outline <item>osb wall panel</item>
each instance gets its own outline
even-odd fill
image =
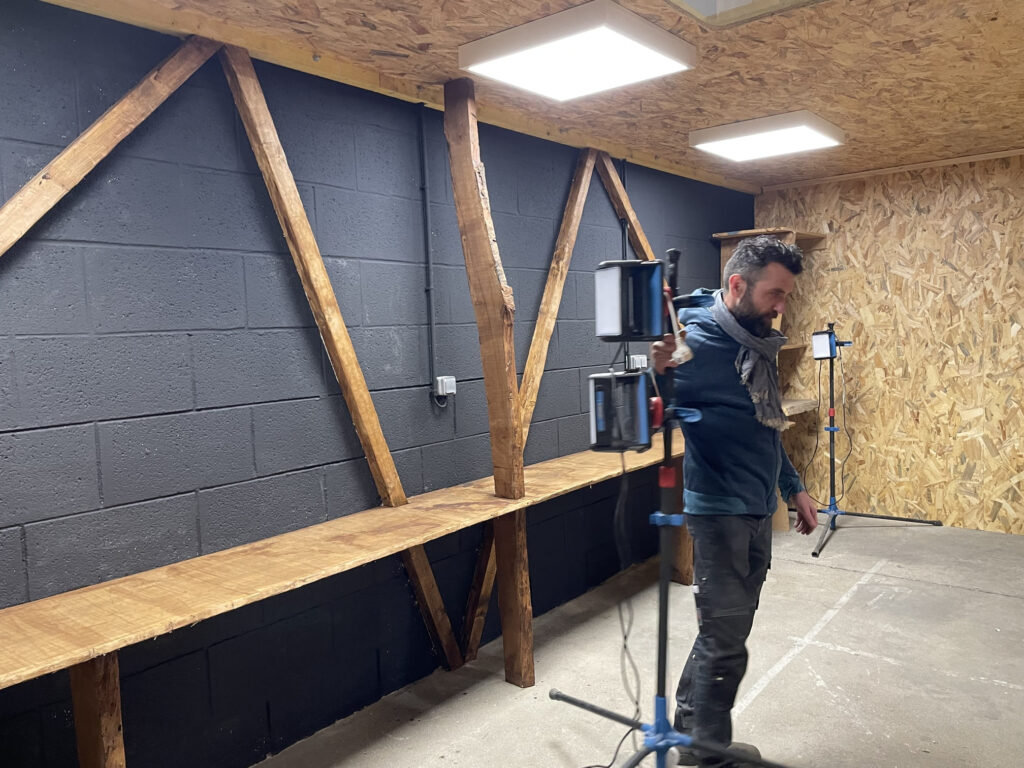
[[[809,272],[802,275],[783,330],[793,339],[806,339],[828,321],[835,321],[840,338],[852,339],[855,345],[845,351],[847,414],[854,449],[846,466],[847,495],[840,507],[852,511],[941,519],[945,525],[1024,534],[1024,255],[1024,161],[1017,157],[768,193],[757,197],[755,218],[759,227],[782,225],[830,233],[823,249],[810,255]],[[792,457],[799,469],[810,459],[819,423],[813,413],[793,418],[798,424],[786,434]],[[827,436],[821,432],[822,443],[806,478],[814,496],[828,502]],[[807,352],[790,375],[790,391],[815,396],[817,364]],[[842,459],[848,444],[841,432],[836,454]],[[822,400],[827,400],[827,364],[822,373]]]

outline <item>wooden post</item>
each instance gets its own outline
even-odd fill
[[[554,252],[520,389],[520,404],[522,412],[524,447],[527,438],[545,365],[550,338],[554,328],[565,282],[591,180],[597,154],[595,149],[583,149],[580,154],[565,209]]]
[[[479,142],[473,82],[465,78],[446,82],[444,124],[449,150],[455,207],[460,230],[469,284],[479,335],[489,419],[495,491],[498,497],[517,499],[525,494],[523,468],[523,432],[516,373],[513,328],[515,307],[511,288],[507,285],[495,238],[483,165],[480,159]]]
[[[533,649],[532,607],[527,554],[526,516],[525,508],[494,519],[499,611],[501,616],[506,680],[521,687],[529,687],[535,684]]]
[[[629,240],[638,258],[644,260],[654,260],[655,256],[626,193],[625,189],[610,157],[606,152],[599,152],[597,160],[597,169],[600,177],[619,218],[626,219],[629,225]]]
[[[245,50],[227,44],[221,51],[221,61],[236,104],[266,184],[305,292],[343,394],[383,503],[389,506],[399,506],[406,503],[406,497],[385,439],[371,398],[318,247],[249,55]]]
[[[479,553],[472,585],[467,600],[463,629],[463,655],[466,662],[474,660],[477,656],[495,579],[496,569],[494,530],[493,521],[488,521],[484,527],[484,536]]]
[[[91,171],[127,136],[188,79],[220,47],[220,43],[198,37],[191,37],[99,118],[0,208],[0,257],[4,254],[35,224]]]
[[[70,676],[79,763],[80,768],[125,768],[126,764],[122,725],[118,655],[113,652],[70,667]]]

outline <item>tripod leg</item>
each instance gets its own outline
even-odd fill
[[[881,515],[855,512],[845,512],[846,515],[857,517],[897,521],[913,523],[926,524],[938,526],[942,525],[940,520],[922,519],[906,517]]]
[[[812,557],[818,557],[821,550],[830,531],[834,529],[834,526],[836,515],[829,514],[829,522],[822,527],[822,531],[816,546],[812,552]]]

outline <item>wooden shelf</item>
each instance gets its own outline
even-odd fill
[[[712,238],[719,241],[737,240],[747,237],[751,237],[764,234],[774,234],[772,235],[793,233],[798,241],[819,241],[825,239],[826,235],[819,233],[811,233],[798,231],[783,227],[766,228],[736,231],[712,234]]]
[[[806,343],[798,342],[792,342],[784,345],[780,348],[780,352],[793,351],[799,350],[801,351],[806,349],[807,345]]]
[[[818,408],[818,400],[812,399],[782,398],[782,405],[783,411],[786,416],[792,416],[798,414],[815,410]]]

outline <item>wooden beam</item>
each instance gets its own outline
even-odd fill
[[[402,559],[409,577],[434,647],[444,654],[449,671],[463,666],[463,657],[456,640],[428,558],[423,546],[415,546],[402,552]]]
[[[638,258],[644,260],[654,260],[655,256],[632,206],[611,157],[605,152],[600,152],[597,159],[597,170],[616,212],[620,219],[626,219],[629,226],[629,240]]]
[[[584,148],[580,153],[557,239],[547,281],[542,299],[520,390],[520,406],[522,411],[524,447],[527,438],[545,365],[550,339],[555,325],[572,254],[576,241],[598,151]]]
[[[523,433],[516,372],[513,328],[515,307],[511,288],[507,285],[495,237],[483,164],[480,159],[479,140],[473,82],[466,78],[446,82],[444,126],[449,149],[454,199],[480,342],[489,420],[496,495],[506,498],[520,498],[525,494],[523,474]]]
[[[477,657],[482,634],[488,612],[495,578],[496,564],[493,521],[488,521],[484,527],[484,536],[479,553],[473,581],[467,601],[463,629],[463,638],[462,643],[463,655],[466,662],[472,661]]]
[[[521,687],[529,687],[535,684],[533,646],[532,605],[527,553],[526,512],[524,508],[494,519],[495,548],[496,552],[499,611],[501,618],[506,680]]]
[[[399,506],[406,503],[406,496],[380,426],[378,418],[318,247],[260,85],[247,52],[234,46],[224,46],[221,52],[221,61],[236,104],[266,184],[305,292],[368,462],[379,493],[386,506]]]
[[[127,136],[148,117],[198,69],[220,47],[220,43],[198,37],[191,37],[94,122],[0,208],[0,256],[4,255],[33,226],[91,171]]]
[[[125,768],[126,763],[121,712],[119,666],[117,653],[113,652],[70,667],[70,677],[78,755],[80,768]]]

